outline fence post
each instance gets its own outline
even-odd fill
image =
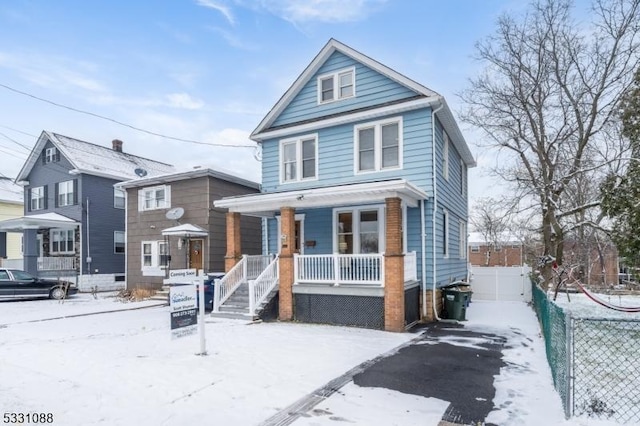
[[[339,286],[340,274],[340,263],[339,265],[340,260],[339,255],[336,253],[333,254],[334,266],[334,286]]]

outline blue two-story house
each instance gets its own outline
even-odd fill
[[[126,250],[125,223],[125,191],[114,187],[115,183],[143,176],[150,176],[174,172],[173,166],[123,152],[123,143],[119,140],[112,141],[112,147],[105,147],[51,132],[43,131],[17,177],[16,182],[24,187],[24,216],[0,222],[0,231],[23,232],[24,269],[36,276],[60,277],[76,281],[81,291],[102,290],[113,290],[125,287],[125,254]]]
[[[467,278],[467,169],[475,166],[475,161],[445,99],[437,93],[342,43],[331,39],[258,125],[250,137],[262,146],[262,189],[260,194],[231,197],[214,202],[215,207],[227,208],[227,277],[220,287],[216,302],[221,306],[239,285],[231,266],[241,264],[244,259],[236,248],[238,223],[243,215],[263,217],[268,253],[279,254],[270,268],[254,281],[249,281],[251,304],[261,303],[261,295],[278,290],[278,315],[281,320],[341,324],[400,331],[421,318],[435,301],[435,288]]]

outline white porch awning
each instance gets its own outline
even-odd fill
[[[305,208],[333,207],[347,205],[384,202],[386,198],[398,197],[410,207],[417,207],[419,200],[428,199],[427,193],[404,179],[395,179],[393,180],[351,184],[319,188],[272,193],[252,194],[234,197],[227,197],[214,201],[214,207],[226,208],[231,212],[236,212],[250,215],[270,217],[282,207]]]
[[[79,222],[65,216],[55,213],[46,213],[42,214],[24,216],[17,218],[0,221],[0,232],[21,232],[28,229],[59,228],[64,229],[72,229],[79,226]]]
[[[162,230],[162,236],[175,236],[188,238],[189,237],[201,237],[208,236],[208,232],[204,229],[196,225],[190,224],[183,224]]]

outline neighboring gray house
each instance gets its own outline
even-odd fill
[[[206,272],[224,272],[226,241],[226,209],[213,208],[213,201],[229,196],[259,193],[259,184],[215,170],[206,168],[195,168],[190,170],[132,180],[120,183],[115,186],[126,191],[127,209],[126,229],[127,271],[127,288],[132,289],[138,287],[160,288],[170,269],[202,269]],[[262,251],[262,230],[260,218],[247,218],[242,224],[241,229],[243,236],[241,243],[244,254],[259,255]]]
[[[99,290],[110,290],[125,287],[125,197],[123,191],[114,189],[115,183],[142,175],[151,176],[171,172],[175,169],[171,165],[124,153],[122,141],[114,140],[111,149],[51,132],[43,131],[15,181],[24,187],[24,216],[0,222],[0,231],[23,231],[24,249],[24,269],[37,276],[76,277],[80,291]]]

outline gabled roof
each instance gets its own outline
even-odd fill
[[[136,169],[142,169],[146,171],[148,176],[174,172],[174,166],[123,152],[116,151],[110,148],[83,141],[66,136],[47,131],[43,131],[16,179],[17,182],[26,180],[35,164],[39,161],[42,150],[49,140],[71,164],[73,168],[71,172],[75,174],[87,174],[119,180],[127,180],[137,178]]]
[[[22,187],[14,183],[12,179],[5,177],[0,177],[0,202],[12,204],[23,204],[23,197],[24,191]]]
[[[436,115],[443,125],[452,142],[468,166],[474,167],[476,163],[458,126],[453,115],[442,96],[434,91],[344,44],[332,38],[321,50],[292,85],[276,103],[251,134],[250,138],[257,142],[262,141],[265,133],[270,133],[269,136],[276,136],[278,132],[269,132],[270,128],[281,113],[312,78],[318,70],[333,53],[337,51],[361,63],[392,80],[411,89],[421,96],[423,100],[412,100],[408,102],[420,106],[430,105],[437,111]],[[323,123],[319,120],[305,126],[304,132],[318,127]],[[359,112],[352,118],[363,118],[367,115],[376,116],[370,112]],[[332,119],[333,124],[341,123],[340,119]],[[397,110],[403,110],[399,106]]]

